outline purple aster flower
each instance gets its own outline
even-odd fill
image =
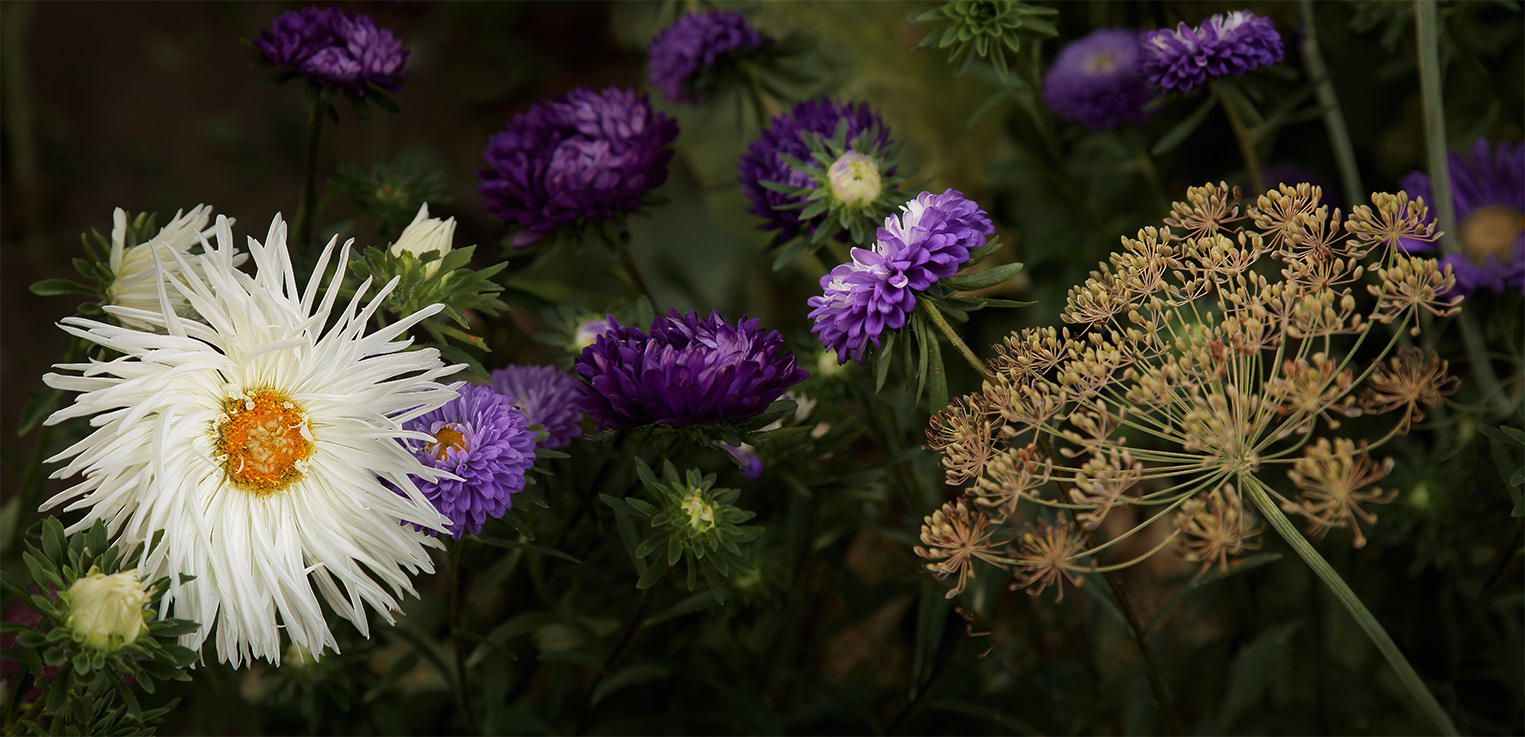
[[[682,315],[673,309],[667,317],[656,317],[648,334],[634,327],[622,326],[610,315],[611,327],[575,361],[575,370],[590,381],[584,406],[602,427],[620,429],[655,423],[679,427],[755,417],[789,388],[807,377],[777,331],[759,329],[759,320],[744,318],[734,325],[725,322],[716,310],[701,319],[694,310]]]
[[[664,114],[652,111],[647,98],[613,86],[599,93],[580,86],[553,101],[538,101],[528,112],[513,116],[503,131],[492,136],[484,155],[489,168],[479,171],[479,192],[490,209],[498,216],[521,227],[511,243],[515,248],[531,245],[553,231],[580,222],[608,221],[639,209],[644,194],[665,182],[673,150],[669,147],[678,134],[677,124]]]
[[[849,356],[861,364],[870,340],[877,347],[883,330],[902,328],[908,315],[916,308],[916,294],[927,289],[938,280],[954,275],[969,259],[971,250],[983,246],[994,228],[986,213],[956,190],[949,189],[940,195],[924,192],[901,207],[903,214],[886,218],[874,250],[852,249],[850,262],[838,266],[820,280],[825,295],[808,299],[813,331],[828,349],[836,350],[839,364],[845,364]]]
[[[754,49],[764,44],[764,37],[750,25],[741,13],[713,10],[708,12],[687,14],[659,32],[649,44],[649,80],[652,86],[659,88],[667,99],[695,106],[702,104],[714,93],[720,81],[719,66],[734,59],[736,53]]]
[[[1281,38],[1270,19],[1243,10],[1213,15],[1194,29],[1181,22],[1176,29],[1162,29],[1149,32],[1140,46],[1139,70],[1151,83],[1168,90],[1188,91],[1213,76],[1242,75],[1259,67],[1281,62],[1284,52]]]
[[[288,11],[275,19],[270,29],[262,31],[254,44],[267,62],[286,71],[299,74],[315,83],[343,88],[357,96],[365,96],[368,85],[394,91],[400,89],[408,55],[391,31],[376,26],[372,18],[363,14],[352,15],[333,8],[320,8],[313,6],[297,11]]]
[[[764,230],[778,230],[780,241],[790,241],[802,233],[811,233],[825,222],[826,212],[802,222],[799,207],[804,200],[764,186],[764,182],[773,182],[796,188],[813,186],[813,180],[807,175],[791,168],[782,157],[790,156],[803,161],[812,160],[806,136],[813,134],[827,139],[833,136],[840,121],[847,120],[845,141],[850,142],[864,131],[877,131],[870,148],[878,151],[889,144],[889,129],[865,102],[854,105],[823,98],[798,103],[789,112],[776,116],[742,156],[738,165],[741,187],[752,203],[751,212],[767,221],[760,227]]]
[[[595,342],[599,336],[608,331],[611,326],[609,320],[601,317],[587,320],[581,323],[575,328],[573,336],[573,344],[576,350],[580,351]]]
[[[491,373],[494,388],[511,400],[512,404],[524,413],[530,423],[542,425],[549,436],[538,443],[541,448],[558,448],[569,444],[572,438],[581,434],[579,423],[584,415],[581,409],[583,385],[574,377],[550,365],[511,365]]]
[[[1143,106],[1156,96],[1137,69],[1141,32],[1124,29],[1102,29],[1076,40],[1061,49],[1045,75],[1043,93],[1046,104],[1061,117],[1081,124],[1092,130],[1109,130],[1125,122],[1142,123],[1150,116]]]
[[[1464,158],[1454,152],[1448,153],[1448,170],[1461,252],[1443,255],[1440,264],[1451,266],[1456,278],[1456,291],[1466,295],[1480,288],[1502,293],[1506,287],[1525,292],[1525,148],[1517,143],[1501,142],[1494,148],[1484,139],[1478,139],[1470,157]],[[1403,177],[1399,185],[1412,197],[1421,197],[1433,207],[1434,195],[1429,175],[1415,171]],[[1399,245],[1409,251],[1432,251],[1436,244],[1404,238]]]
[[[738,465],[744,478],[754,479],[760,478],[765,467],[764,463],[756,453],[753,446],[744,443],[739,445],[724,444],[724,448],[732,457]]]
[[[435,439],[412,450],[426,465],[454,473],[459,479],[418,480],[419,488],[438,511],[453,521],[451,533],[457,540],[465,533],[478,534],[487,519],[500,517],[511,508],[511,495],[524,490],[526,472],[534,463],[535,437],[524,414],[492,386],[467,384],[460,387],[458,398],[407,423],[406,429],[430,434]]]

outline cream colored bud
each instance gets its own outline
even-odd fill
[[[881,176],[876,163],[871,157],[856,152],[848,151],[832,164],[828,171],[831,191],[836,199],[851,207],[862,207],[874,201],[880,194],[882,189]]]
[[[144,609],[150,598],[135,569],[107,575],[93,568],[89,574],[75,581],[62,597],[69,607],[67,624],[73,631],[76,640],[95,649],[113,651],[133,643],[145,629]]]
[[[701,493],[697,490],[692,490],[689,496],[683,503],[680,508],[688,514],[688,522],[693,531],[699,533],[706,532],[715,526],[715,504],[704,499]]]
[[[443,220],[429,217],[427,204],[423,204],[413,220],[404,230],[390,249],[393,256],[401,256],[404,252],[419,257],[428,252],[437,251],[441,260],[451,251],[456,222],[453,217]],[[440,260],[435,260],[425,266],[425,275],[431,275],[439,270]]]

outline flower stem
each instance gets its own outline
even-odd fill
[[[1263,177],[1250,133],[1244,122],[1242,114],[1233,98],[1223,92],[1221,86],[1216,81],[1212,83],[1213,93],[1218,99],[1230,123],[1239,147],[1248,175],[1252,191],[1257,194],[1265,192]]]
[[[930,309],[925,310],[933,324],[950,342],[983,379],[993,382],[996,378],[993,372],[980,360],[974,354],[967,345],[956,333],[936,305],[929,305]]]
[[[320,92],[308,99],[308,113],[303,182],[297,214],[295,220],[294,239],[299,248],[309,248],[312,244],[312,233],[316,207],[316,175],[319,145],[323,112],[328,107],[329,91],[325,86]]]
[[[1447,161],[1446,128],[1441,85],[1442,81],[1438,50],[1439,44],[1438,20],[1435,0],[1415,0],[1417,61],[1419,70],[1428,164],[1434,202],[1428,203],[1435,211],[1441,233],[1440,241],[1443,253],[1456,253],[1459,249],[1455,234],[1455,216]]]
[[[1328,70],[1324,63],[1317,39],[1314,18],[1313,0],[1300,0],[1303,23],[1304,39],[1301,48],[1303,58],[1320,105],[1332,151],[1339,171],[1345,202],[1359,202],[1364,194],[1350,136],[1342,110]]]
[[[1393,668],[1421,711],[1432,721],[1443,735],[1457,735],[1458,731],[1452,721],[1386,631],[1339,575],[1296,528],[1274,503],[1263,484],[1253,476],[1242,474],[1237,478],[1241,493],[1246,493],[1261,513],[1325,584],[1350,613]]]

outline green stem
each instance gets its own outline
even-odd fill
[[[930,309],[926,310],[931,321],[959,352],[970,365],[987,381],[996,381],[996,376],[970,349],[956,333],[938,308],[934,305],[929,305]]]
[[[451,542],[450,560],[449,601],[450,630],[454,653],[458,689],[457,700],[465,716],[469,732],[475,734],[481,734],[469,697],[466,662],[467,658],[465,639],[461,635],[461,601],[465,584],[461,572],[462,567],[461,562],[465,546],[463,541],[456,540]]]
[[[1474,378],[1481,387],[1485,402],[1489,405],[1500,415],[1509,415],[1513,409],[1510,398],[1500,382],[1494,369],[1485,339],[1481,334],[1476,323],[1475,315],[1464,308],[1457,320]]]
[[[1239,147],[1248,175],[1252,190],[1256,196],[1265,191],[1264,182],[1249,130],[1245,124],[1241,112],[1232,97],[1224,93],[1216,80],[1212,85],[1213,93],[1218,99],[1229,121]]]
[[[1294,526],[1275,504],[1260,481],[1249,474],[1241,474],[1237,480],[1242,494],[1246,492],[1259,511],[1326,585],[1357,622],[1394,669],[1420,710],[1446,735],[1459,734],[1451,719],[1432,694],[1386,631],[1340,576]]]
[[[1435,211],[1441,232],[1440,240],[1443,253],[1455,253],[1460,249],[1455,236],[1455,217],[1447,161],[1446,128],[1441,87],[1442,79],[1438,53],[1439,37],[1436,0],[1415,0],[1416,40],[1426,138],[1427,157],[1434,202],[1428,203]]]
[[[1339,171],[1345,202],[1360,202],[1364,196],[1351,139],[1341,107],[1328,70],[1324,63],[1317,39],[1312,0],[1301,0],[1304,37],[1301,49],[1304,61],[1320,105],[1329,140]]]
[[[312,235],[316,206],[316,174],[322,117],[329,104],[329,90],[325,87],[308,101],[308,113],[303,182],[297,214],[294,224],[294,240],[298,247],[305,249],[312,246]]]

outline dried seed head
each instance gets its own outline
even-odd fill
[[[1006,562],[999,555],[999,547],[990,543],[994,532],[990,518],[984,511],[970,509],[961,501],[944,503],[940,510],[925,518],[921,529],[920,540],[926,547],[914,547],[915,555],[929,561],[926,566],[940,581],[952,574],[957,574],[957,584],[946,594],[949,599],[965,590],[968,579],[974,575],[974,560],[979,559],[1000,566]]]
[[[1385,493],[1372,485],[1386,476],[1394,465],[1391,457],[1376,463],[1370,456],[1364,441],[1358,446],[1350,439],[1336,438],[1332,444],[1327,438],[1320,438],[1317,443],[1306,447],[1304,453],[1287,473],[1302,493],[1297,503],[1283,503],[1283,510],[1308,517],[1309,533],[1321,536],[1332,528],[1350,527],[1354,534],[1354,548],[1364,547],[1366,540],[1359,523],[1374,524],[1377,516],[1359,506],[1364,503],[1389,503],[1396,495],[1396,491]]]
[[[1426,352],[1416,347],[1402,347],[1388,362],[1377,364],[1367,380],[1368,391],[1361,402],[1368,412],[1377,413],[1402,410],[1399,432],[1406,433],[1413,422],[1424,420],[1425,414],[1419,406],[1438,407],[1445,397],[1455,392],[1460,378],[1448,374],[1448,363],[1433,351]]]
[[[1018,564],[1013,570],[1017,580],[1013,588],[1025,588],[1030,595],[1038,595],[1051,584],[1056,586],[1056,601],[1062,601],[1064,579],[1076,586],[1082,585],[1082,580],[1075,572],[1087,570],[1076,561],[1084,549],[1082,536],[1072,523],[1051,524],[1041,520],[1028,526],[1019,537],[1016,554]]]
[[[1176,551],[1187,560],[1201,564],[1197,579],[1217,562],[1221,572],[1227,571],[1229,558],[1238,556],[1246,550],[1260,549],[1260,541],[1252,539],[1262,531],[1262,526],[1255,522],[1232,485],[1224,484],[1207,495],[1186,500],[1175,514],[1175,526],[1179,534],[1175,539]]]
[[[946,484],[957,486],[980,476],[993,450],[991,428],[983,408],[978,405],[977,395],[957,398],[933,419],[933,428],[928,430],[928,447],[941,452],[943,456],[941,463],[945,471]]]

